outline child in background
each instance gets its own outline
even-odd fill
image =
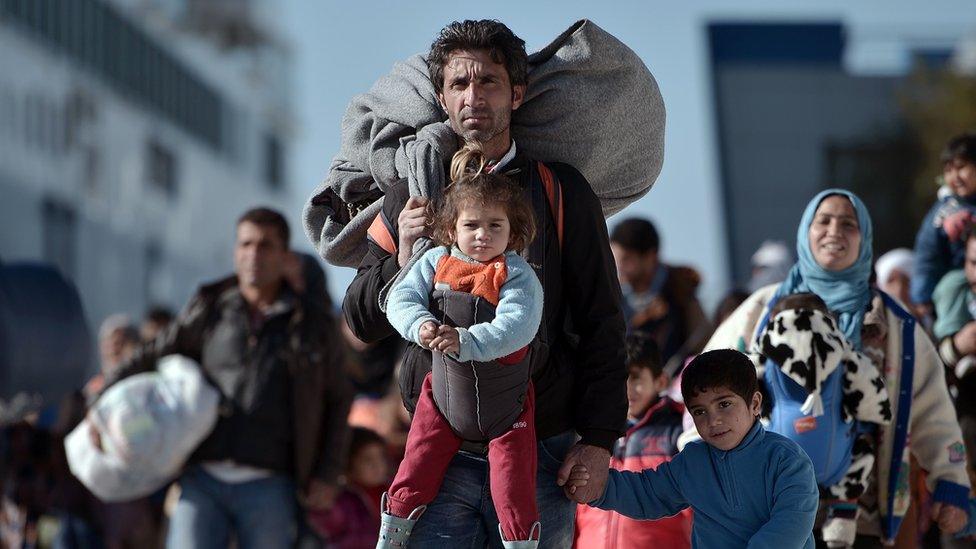
[[[308,514],[308,522],[329,548],[342,549],[368,549],[375,546],[380,523],[379,509],[381,497],[390,483],[385,440],[372,430],[355,427],[351,431],[351,435],[346,472],[346,485],[328,511],[311,510]]]
[[[478,146],[468,144],[454,156],[443,206],[435,212],[432,238],[440,245],[424,254],[390,293],[386,312],[392,326],[406,339],[431,350],[432,372],[426,376],[407,438],[406,452],[383,507],[379,547],[402,547],[427,504],[435,498],[450,462],[464,441],[487,442],[491,495],[499,520],[503,547],[523,549],[537,547],[541,528],[536,502],[536,447],[534,403],[529,347],[540,326],[543,308],[542,286],[534,270],[517,254],[531,243],[535,232],[534,214],[521,188],[503,176],[484,172],[486,159]]]
[[[965,133],[951,138],[942,153],[944,185],[939,189],[938,199],[924,219],[916,237],[914,274],[911,279],[911,299],[926,315],[932,312],[932,294],[940,279],[951,270],[962,268],[965,252],[965,235],[976,211],[976,133]]]
[[[638,332],[627,337],[627,362],[629,373],[627,384],[628,406],[628,429],[625,435],[617,441],[610,465],[614,470],[637,471],[657,467],[677,454],[677,439],[683,431],[682,421],[684,407],[663,394],[671,380],[664,371],[660,352],[654,340],[650,336]],[[575,546],[581,549],[596,549],[601,547],[622,549],[655,546],[677,549],[690,547],[692,522],[691,511],[686,509],[674,517],[655,521],[640,521],[631,519],[612,511],[604,511],[581,505],[577,510]]]
[[[819,494],[811,461],[797,444],[784,437],[764,430],[758,419],[762,400],[753,363],[742,353],[726,349],[702,353],[686,367],[682,375],[682,394],[702,440],[690,443],[670,461],[640,472],[610,470],[604,495],[588,505],[641,520],[668,517],[690,507],[695,511],[691,546],[698,548],[774,547],[779,548],[814,548],[812,532],[818,506]],[[589,473],[584,466],[574,466],[567,483],[570,491],[587,484]]]

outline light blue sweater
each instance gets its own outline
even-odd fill
[[[536,274],[526,261],[513,251],[504,254],[508,276],[500,291],[494,321],[476,324],[466,329],[458,326],[460,352],[456,355],[448,355],[456,360],[485,362],[509,355],[529,344],[535,336],[541,322],[543,307],[543,290]],[[391,324],[405,339],[419,344],[419,331],[422,324],[428,321],[440,323],[429,310],[429,299],[432,292],[435,270],[440,258],[448,253],[447,247],[437,247],[426,252],[413,266],[404,278],[390,292],[387,304],[387,316]],[[452,255],[466,261],[476,262],[454,247],[449,251]]]
[[[814,547],[812,531],[818,507],[819,494],[812,465],[808,457],[797,444],[777,434],[765,431],[757,421],[741,443],[729,452],[718,450],[701,441],[692,442],[671,461],[639,473],[611,470],[604,495],[589,505],[606,510],[612,510],[635,519],[654,519],[671,516],[690,506],[694,511],[692,541],[695,548],[763,548],[778,549]]]

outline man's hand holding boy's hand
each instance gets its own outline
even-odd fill
[[[609,473],[610,452],[606,449],[590,445],[578,443],[569,450],[557,475],[557,485],[562,486],[567,497],[579,503],[589,503],[601,497],[604,492]],[[576,474],[574,480],[574,470]]]
[[[590,476],[590,475],[587,469],[584,465],[575,465],[571,470],[568,478],[564,487],[570,494],[575,494],[577,489],[587,486]]]
[[[433,340],[429,342],[428,347],[432,350],[437,350],[446,353],[452,353],[457,354],[460,349],[459,334],[456,328],[444,324],[437,328],[436,335]]]
[[[433,341],[437,334],[438,328],[438,324],[433,321],[426,321],[420,326],[419,333],[419,342],[422,347],[430,347],[431,342]]]

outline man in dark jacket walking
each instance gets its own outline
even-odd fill
[[[427,57],[432,82],[458,140],[480,142],[496,173],[503,173],[522,186],[535,211],[538,233],[526,256],[542,282],[545,294],[543,320],[533,347],[533,381],[536,393],[536,431],[539,439],[537,497],[542,527],[541,547],[569,547],[572,543],[575,506],[561,487],[573,465],[583,463],[593,474],[585,492],[571,494],[577,501],[588,501],[602,494],[613,444],[624,431],[627,406],[624,360],[624,324],[616,275],[601,205],[585,178],[571,165],[546,163],[561,184],[562,217],[548,204],[537,163],[519,151],[510,134],[511,113],[521,105],[527,80],[527,59],[523,42],[499,21],[486,21],[454,22],[443,29]],[[349,326],[358,338],[371,342],[396,335],[379,303],[381,292],[409,260],[414,241],[426,234],[425,199],[410,196],[405,179],[388,188],[380,215],[370,229],[369,251],[345,297],[343,309]],[[409,538],[414,546],[502,546],[488,489],[484,441],[468,441],[451,463],[437,498],[427,508]],[[411,344],[406,353],[399,381],[405,405],[412,411],[431,361],[418,359],[428,351]],[[563,227],[556,218],[566,219]]]
[[[285,279],[290,231],[282,214],[264,207],[248,211],[238,220],[235,250],[235,275],[201,288],[172,325],[122,366],[106,385],[128,376],[154,368],[157,360],[167,354],[182,354],[201,364],[205,377],[222,393],[218,420],[214,430],[195,451],[179,481],[182,493],[171,522],[167,546],[226,548],[232,530],[241,547],[292,547],[296,533],[296,492],[306,507],[329,508],[336,493],[336,483],[343,466],[348,428],[346,422],[351,395],[343,369],[345,359],[336,320],[322,305],[323,301],[298,293]]]

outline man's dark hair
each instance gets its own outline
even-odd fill
[[[277,211],[266,207],[259,207],[248,210],[240,216],[237,222],[237,227],[246,221],[257,225],[274,227],[278,232],[282,239],[283,244],[285,248],[289,248],[290,238],[290,231],[289,226],[284,216]]]
[[[167,325],[174,320],[175,316],[171,309],[162,305],[152,305],[147,311],[143,320],[146,321],[162,325]]]
[[[619,245],[628,250],[643,254],[650,252],[658,252],[660,244],[659,235],[654,225],[649,220],[641,218],[629,218],[622,221],[614,227],[610,237],[610,241]]]
[[[660,350],[656,342],[650,335],[640,332],[636,332],[627,336],[625,344],[628,368],[644,368],[649,369],[655,378],[661,375],[663,368],[663,362]]]
[[[747,404],[751,403],[754,394],[759,390],[755,367],[746,355],[732,349],[721,349],[707,352],[696,357],[683,371],[681,381],[681,392],[686,403],[692,398],[707,390],[717,391],[722,389],[726,389],[743,398]]]
[[[466,20],[452,22],[441,30],[438,36],[432,44],[426,60],[431,80],[438,95],[443,91],[444,66],[452,52],[460,50],[485,50],[495,63],[504,64],[512,86],[527,84],[528,61],[524,41],[515,35],[507,26],[496,20]]]
[[[770,310],[769,316],[771,319],[781,312],[786,310],[795,309],[802,309],[815,310],[829,314],[829,310],[826,304],[820,297],[813,293],[804,292],[786,295],[780,298]]]
[[[947,143],[941,154],[940,159],[943,165],[947,164],[956,160],[961,160],[965,162],[976,164],[976,132],[965,132],[951,138]]]

